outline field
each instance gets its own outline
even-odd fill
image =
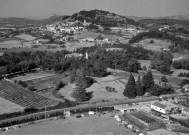
[[[12,77],[12,80],[16,80],[29,81],[42,78],[51,76],[55,75],[53,73],[39,72],[35,73],[28,73],[14,77],[13,79]]]
[[[138,43],[133,45],[133,46],[137,46],[138,44],[146,49],[154,51],[161,51],[161,48],[167,48],[172,45],[171,42],[163,40],[155,39],[146,39],[142,40]],[[154,43],[150,43],[151,40],[154,40]]]
[[[91,117],[76,118],[72,117],[64,120],[59,120],[47,122],[39,123],[25,127],[21,128],[17,130],[13,130],[5,132],[4,134],[11,135],[31,135],[35,134],[52,135],[76,135],[87,135],[91,134],[96,135],[115,135],[113,134],[120,135],[126,135],[124,134],[130,135],[134,135],[134,133],[133,133],[124,127],[122,126],[118,126],[118,122],[113,118],[108,116],[89,116]]]
[[[90,47],[95,45],[95,43],[83,42],[78,42],[80,41],[76,42],[66,42],[65,47],[66,50],[71,51],[77,50],[79,48],[86,47]]]
[[[10,40],[8,41],[4,41],[0,43],[0,48],[3,49],[3,48],[7,49],[20,48],[24,48],[25,46],[21,44],[23,43],[19,40]]]
[[[13,79],[12,77],[12,80],[16,80],[29,81],[42,78],[51,76],[55,75],[53,73],[39,72],[35,73],[28,73],[14,77]]]
[[[11,102],[0,97],[0,114],[9,113],[21,111],[24,109],[23,107],[13,103],[14,102]]]
[[[139,111],[140,112],[134,112],[130,114],[137,118],[143,121],[148,124],[155,122],[157,122],[156,119],[153,118],[148,116],[148,115],[144,113]]]
[[[0,96],[2,97],[23,107],[32,107],[41,108],[47,106],[53,106],[57,104],[59,102],[53,101],[55,100],[50,100],[50,99],[39,95],[34,92],[32,92],[17,85],[12,82],[5,80],[1,80],[0,83]]]

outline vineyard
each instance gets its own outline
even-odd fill
[[[29,107],[42,108],[48,106],[53,106],[59,103],[55,101],[39,95],[35,93],[21,87],[20,86],[8,81],[4,80],[3,80],[1,81],[0,82],[0,97],[4,98],[5,99],[15,103],[23,107]]]

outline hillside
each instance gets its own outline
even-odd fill
[[[53,23],[57,21],[63,21],[61,20],[67,16],[60,16],[54,15],[50,17],[45,19],[38,19],[38,20],[23,18],[18,18],[14,17],[8,18],[0,18],[0,26],[9,25],[44,25]]]
[[[98,25],[107,26],[120,26],[133,25],[137,25],[137,23],[133,20],[120,15],[114,14],[116,13],[111,13],[107,11],[97,10],[92,10],[88,11],[82,10],[84,11],[81,11],[72,15],[71,18],[73,20],[78,20],[83,22],[85,19],[87,22],[91,22],[94,23]]]
[[[169,19],[141,19],[143,20],[139,20],[138,23],[143,24],[141,25],[148,26],[154,28],[156,28],[160,26],[162,24],[176,25],[174,24],[185,26],[183,27],[189,28],[189,22],[184,20]]]

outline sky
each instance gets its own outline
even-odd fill
[[[118,14],[128,16],[151,17],[159,17],[177,15],[189,15],[189,0],[0,0],[0,18],[7,17],[14,17],[37,18],[46,18],[53,15],[53,14],[62,15],[72,15],[72,14],[82,10],[91,10],[96,9],[105,10]]]

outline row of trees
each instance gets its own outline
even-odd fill
[[[173,63],[172,64],[175,69],[184,69],[189,70],[189,59],[183,59],[181,60],[177,60],[173,61]]]
[[[129,98],[135,98],[137,96],[142,96],[146,93],[149,93],[150,95],[157,96],[164,94],[170,94],[174,92],[174,89],[172,87],[168,86],[164,86],[162,87],[154,83],[154,79],[152,75],[151,70],[150,70],[145,74],[143,75],[142,80],[139,75],[138,78],[136,82],[135,81],[134,77],[131,73],[130,76],[124,90],[123,95]],[[168,81],[163,77],[166,83]]]

